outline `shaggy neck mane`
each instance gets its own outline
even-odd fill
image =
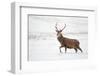
[[[60,35],[62,36],[57,37],[58,41],[62,42],[63,38],[64,38],[62,34]]]

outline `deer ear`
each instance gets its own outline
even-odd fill
[[[58,30],[55,31],[58,32]]]

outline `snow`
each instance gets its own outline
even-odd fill
[[[88,57],[88,18],[76,17],[63,17],[47,16],[40,16],[30,15],[29,18],[29,34],[28,32],[29,38],[28,37],[29,45],[29,50],[28,50],[29,61],[41,61],[45,60],[43,61],[52,60],[64,60],[81,59],[87,59]],[[81,49],[83,50],[83,53],[81,53],[78,49],[78,54],[77,52],[76,54],[74,49],[67,49],[67,53],[65,54],[64,48],[61,49],[63,53],[61,54],[59,50],[60,43],[58,41],[56,36],[55,25],[57,21],[58,25],[57,24],[58,29],[61,29],[64,25],[65,24],[66,24],[66,28],[64,29],[62,33],[64,37],[66,37],[79,40]]]
[[[55,36],[55,38],[53,37],[54,38],[50,37],[52,38],[47,37],[47,39],[40,39],[42,38],[38,39],[30,39],[29,42],[29,59],[30,61],[34,61],[49,60],[61,60],[76,59],[84,59],[88,58],[88,52],[87,54],[88,49],[88,45],[87,41],[88,43],[87,36],[86,34],[81,35],[82,34],[78,35],[74,35],[73,38],[77,38],[80,42],[80,47],[82,48],[83,52],[82,54],[80,50],[78,50],[78,54],[77,52],[76,54],[74,49],[67,49],[67,53],[65,53],[64,48],[61,49],[63,53],[60,53],[59,48],[60,44],[57,40]],[[71,35],[70,36],[71,38]],[[80,39],[79,37],[80,36]]]

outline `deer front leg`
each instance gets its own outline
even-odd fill
[[[64,46],[60,46],[59,48],[61,54],[62,53],[61,48]]]
[[[67,51],[67,47],[65,47],[65,54]]]

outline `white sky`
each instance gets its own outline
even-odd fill
[[[88,32],[88,18],[84,18],[80,17],[82,18],[78,17],[61,17],[47,16],[37,16],[31,15],[33,16],[29,16],[29,31],[30,33],[39,32],[55,32],[55,25],[57,21],[58,23],[58,28],[62,28],[64,25],[65,22],[67,26],[66,27],[64,30],[64,32],[73,33],[74,33]]]

